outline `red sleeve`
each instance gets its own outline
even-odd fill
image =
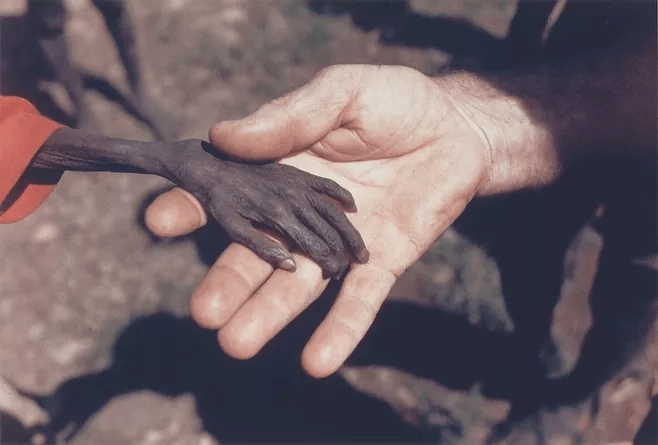
[[[16,97],[0,97],[0,223],[10,223],[20,220],[36,209],[47,197],[61,176],[61,172],[48,178],[26,178],[23,174],[42,145],[51,134],[62,126],[40,115],[36,109],[26,100]]]

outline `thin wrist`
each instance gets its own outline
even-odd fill
[[[107,137],[69,128],[61,128],[53,133],[45,142],[35,157],[33,163],[32,168],[51,170],[124,172],[162,175],[163,165],[171,150],[168,144],[160,144]]]
[[[170,181],[178,186],[182,186],[185,182],[188,175],[187,171],[196,169],[198,159],[192,156],[186,146],[186,141],[179,141],[167,145],[166,153],[163,157],[161,164],[161,169],[158,175]]]

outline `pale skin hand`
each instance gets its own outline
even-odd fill
[[[334,163],[303,153],[287,159],[283,162],[315,174],[332,179],[351,190],[359,208],[359,212],[348,217],[360,232],[370,252],[370,262],[364,265],[354,264],[348,273],[333,308],[307,345],[303,357],[304,367],[312,375],[320,377],[334,372],[363,337],[398,276],[417,259],[458,216],[475,192],[474,167],[480,161],[469,156],[442,157],[429,146],[398,158],[354,163]],[[318,265],[306,257],[293,254],[297,267],[296,273],[275,271],[246,248],[234,243],[226,250],[208,273],[192,297],[191,312],[197,323],[208,328],[220,329],[219,340],[225,352],[237,358],[250,358],[295,317],[319,296],[327,284]],[[434,174],[438,167],[465,174],[437,178]],[[174,194],[162,196],[154,205],[164,205],[164,200],[181,198]],[[408,183],[424,183],[425,188],[415,187],[408,189]],[[441,193],[428,193],[441,185]]]
[[[488,149],[480,134],[454,108],[453,102],[433,80],[416,71],[401,67],[349,66],[325,71],[304,88],[265,106],[242,121],[222,123],[211,129],[211,142],[226,152],[246,158],[283,157],[299,152],[310,146],[310,151],[287,158],[283,162],[334,180],[352,192],[359,210],[349,218],[361,234],[370,252],[369,264],[352,266],[332,310],[307,344],[302,359],[304,368],[313,376],[322,377],[334,372],[362,339],[394,282],[452,223],[488,178]],[[191,306],[192,316],[202,326],[219,330],[219,343],[228,354],[238,358],[251,358],[280,330],[319,296],[328,283],[322,276],[320,268],[309,259],[295,254],[296,273],[275,271],[246,248],[234,244],[226,250],[211,269],[192,297]],[[173,191],[155,201],[146,217],[153,231],[166,236],[181,234],[197,228],[202,220],[196,206],[182,193]],[[345,86],[336,93],[335,84]]]
[[[370,254],[370,263],[353,265],[330,312],[303,350],[302,364],[308,373],[319,378],[337,371],[363,337],[394,282],[458,216],[473,197],[547,184],[556,178],[566,155],[571,158],[586,154],[588,147],[619,148],[620,140],[655,149],[656,65],[655,37],[647,45],[565,64],[545,67],[533,73],[504,73],[492,83],[471,73],[456,73],[433,80],[411,69],[399,67],[340,66],[327,69],[302,88],[267,105],[243,120],[220,123],[211,129],[210,140],[220,151],[244,159],[278,159],[292,155],[283,162],[333,180],[353,193],[359,212],[348,216],[363,237]],[[225,352],[237,358],[249,358],[320,295],[327,284],[317,264],[296,254],[297,272],[276,271],[249,250],[234,243],[221,255],[191,298],[191,314],[200,325],[219,330],[219,342]],[[158,198],[147,211],[147,224],[157,235],[174,236],[191,232],[202,225],[205,217],[191,199],[176,189]]]

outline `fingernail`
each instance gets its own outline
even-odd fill
[[[357,259],[360,263],[364,264],[368,262],[369,260],[370,255],[368,250],[366,249],[368,248],[363,248],[357,255]]]
[[[190,193],[188,191],[181,188],[176,188],[177,191],[185,196],[189,201],[196,209],[198,213],[199,217],[199,226],[205,226],[208,221],[207,215],[203,207],[196,198]]]
[[[354,204],[348,209],[349,212],[356,213],[358,210],[356,203],[352,203]]]
[[[296,270],[296,265],[293,259],[291,258],[287,258],[279,262],[279,266],[280,268],[290,272],[295,272]]]

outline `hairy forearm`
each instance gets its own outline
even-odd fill
[[[62,128],[53,133],[46,141],[35,157],[31,168],[50,170],[124,172],[162,175],[165,170],[165,164],[167,159],[171,158],[171,145],[120,139],[107,137],[69,128]]]
[[[491,168],[488,180],[482,187],[481,194],[499,193],[526,187],[542,186],[554,180],[565,165],[579,158],[628,153],[634,155],[656,150],[657,107],[656,102],[656,43],[654,34],[641,40],[630,40],[616,47],[582,57],[513,70],[488,73],[452,73],[436,78],[437,83],[448,92],[457,108],[482,136],[490,152]]]

